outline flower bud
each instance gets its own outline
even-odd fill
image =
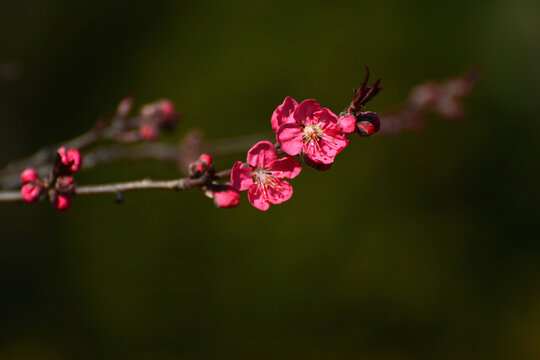
[[[338,120],[338,124],[341,130],[345,133],[350,134],[348,133],[352,133],[355,131],[356,119],[354,115],[348,115],[343,117]]]
[[[189,169],[189,171],[190,177],[194,178],[198,178],[205,174],[208,170],[213,168],[213,160],[211,156],[207,154],[202,154],[198,159],[198,160],[190,164]]]
[[[123,118],[127,116],[130,112],[133,106],[134,101],[132,97],[128,96],[122,99],[118,105],[117,110],[117,116],[119,116]]]
[[[173,121],[177,119],[178,115],[175,109],[173,102],[169,100],[163,100],[161,103],[161,111],[163,115],[163,118],[168,121]]]
[[[71,196],[66,194],[58,194],[54,201],[54,205],[56,209],[60,211],[64,211],[70,208],[71,204]]]
[[[22,186],[21,190],[21,194],[24,201],[28,203],[32,203],[36,201],[39,197],[41,193],[41,187],[33,185],[34,184],[26,184]]]
[[[27,168],[22,172],[20,176],[20,180],[22,184],[33,183],[35,183],[39,178],[38,174],[36,172],[33,168]]]
[[[56,188],[60,193],[69,194],[73,193],[75,189],[75,184],[72,176],[62,176],[57,179],[56,184]]]
[[[60,156],[61,165],[63,166],[62,170],[68,173],[73,173],[79,170],[82,164],[82,158],[80,152],[76,149],[71,149],[66,151],[65,147],[61,147],[58,151],[58,155]]]
[[[179,120],[180,116],[177,112],[173,103],[169,100],[161,100],[146,105],[142,107],[140,113],[144,119],[144,123],[149,123],[153,125],[158,129],[163,130],[171,130],[174,126]]]
[[[211,156],[207,154],[202,154],[199,158],[200,161],[204,163],[206,163],[207,166],[212,165],[212,162],[213,160]]]
[[[155,141],[157,140],[159,136],[158,131],[155,127],[149,124],[143,124],[140,129],[140,133],[141,137],[148,141]]]
[[[380,120],[377,114],[373,112],[363,112],[365,113],[360,113],[357,117],[356,127],[356,131],[362,136],[368,136],[372,135],[377,132],[380,128]]]

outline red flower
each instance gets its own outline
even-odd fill
[[[267,141],[260,141],[248,151],[247,160],[248,166],[245,168],[240,160],[234,164],[231,174],[231,182],[234,188],[241,191],[248,190],[248,199],[252,205],[261,210],[267,210],[271,204],[279,204],[286,201],[291,198],[293,191],[292,186],[282,178],[294,178],[300,173],[301,169],[300,163],[292,157],[289,156],[278,159],[275,146],[271,143]]]
[[[279,119],[274,122],[279,124],[276,134],[278,142],[282,148],[287,154],[292,155],[304,154],[311,160],[316,163],[329,164],[333,163],[335,156],[345,148],[349,142],[338,125],[338,117],[327,108],[320,108],[319,104],[313,99],[304,100],[295,110],[292,116],[285,117],[283,113],[288,97],[283,104],[277,108],[272,118]]]

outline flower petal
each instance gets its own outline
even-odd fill
[[[231,172],[231,180],[232,186],[236,189],[240,191],[246,190],[253,184],[252,173],[252,167],[243,167],[242,161],[237,161],[234,165]]]
[[[298,154],[301,150],[303,146],[303,139],[302,128],[298,124],[294,123],[285,123],[280,126],[277,133],[277,138],[278,142],[283,150],[288,154],[293,156]]]
[[[306,156],[313,161],[317,163],[328,164],[333,163],[335,156],[328,155],[320,146],[312,142],[305,143],[305,145],[303,150]]]
[[[290,122],[294,122],[293,116],[295,111],[298,106],[298,102],[289,96],[287,96],[282,104],[277,107],[274,112],[271,119],[271,124],[275,133],[281,124]]]
[[[354,115],[349,115],[339,119],[339,126],[341,130],[345,133],[353,133],[355,130],[356,123],[356,119]]]
[[[261,141],[256,144],[248,151],[247,160],[248,164],[253,167],[266,168],[275,160],[277,159],[276,148],[271,142],[267,141]]]
[[[275,177],[275,187],[267,187],[267,199],[270,203],[275,204],[279,204],[284,202],[288,200],[292,197],[293,191],[292,186],[286,181]]]
[[[334,162],[335,156],[339,153],[348,145],[349,141],[342,134],[340,130],[336,130],[339,132],[337,134],[333,134],[329,131],[325,132],[324,138],[319,140],[316,144],[312,142],[306,143],[303,149],[305,155],[309,157],[313,161],[324,164],[330,164]],[[333,135],[335,136],[329,136],[329,134]]]
[[[339,153],[348,145],[350,141],[344,135],[340,129],[336,129],[334,130],[325,130],[323,137],[320,142],[320,146],[327,154],[331,156],[335,156]]]
[[[314,116],[319,118],[320,121],[329,122],[331,122],[337,124],[338,120],[338,116],[331,111],[331,110],[327,108],[323,108],[313,114],[315,115]]]
[[[301,164],[293,157],[288,156],[274,161],[270,169],[271,172],[274,177],[281,178],[286,177],[291,179],[297,176],[301,171]]]
[[[303,124],[308,120],[313,118],[313,114],[320,109],[319,104],[313,99],[308,99],[299,104],[294,114],[295,121],[299,124]]]
[[[249,188],[248,193],[248,199],[251,204],[255,207],[259,209],[264,211],[268,210],[270,204],[265,198],[263,195],[262,188],[259,186],[254,184]]]

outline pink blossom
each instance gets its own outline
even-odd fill
[[[38,175],[34,169],[32,168],[27,168],[22,172],[20,176],[20,180],[22,184],[33,183],[34,183],[39,179]]]
[[[240,201],[240,194],[231,184],[228,183],[220,185],[212,192],[212,196],[214,200],[214,204],[218,207],[223,208],[231,208],[239,205]]]
[[[61,147],[57,152],[61,159],[61,163],[69,169],[67,169],[71,174],[79,170],[82,164],[82,158],[80,152],[76,149],[71,149],[66,151],[65,147]]]
[[[26,184],[22,186],[21,190],[21,194],[24,201],[28,203],[32,203],[36,201],[39,197],[41,193],[41,187],[31,184]]]
[[[338,125],[338,117],[327,108],[320,108],[320,106],[314,99],[309,99],[303,101],[295,110],[293,116],[285,118],[281,115],[281,123],[276,133],[278,142],[282,148],[287,154],[292,155],[304,154],[315,163],[330,164],[334,162],[334,158],[346,147],[349,142]]]
[[[239,161],[234,164],[231,174],[231,182],[234,188],[240,191],[248,190],[248,199],[252,205],[261,210],[267,210],[271,204],[279,204],[286,201],[291,198],[293,191],[292,186],[282,178],[294,178],[300,173],[301,169],[300,163],[292,157],[288,156],[278,159],[275,146],[271,143],[267,141],[260,141],[248,151],[247,160],[248,166],[243,166],[242,162]]]

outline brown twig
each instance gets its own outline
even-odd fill
[[[380,134],[389,135],[394,135],[404,130],[422,130],[425,124],[427,114],[431,113],[435,113],[451,121],[457,121],[461,119],[465,116],[465,109],[463,103],[463,99],[470,96],[479,78],[479,71],[475,69],[471,69],[462,75],[442,82],[425,82],[415,87],[406,101],[393,110],[380,114],[381,124]]]
[[[245,152],[258,141],[272,138],[274,134],[268,133],[234,137],[204,142],[198,131],[189,131],[185,138],[181,141],[179,145],[162,143],[147,143],[131,145],[122,144],[108,145],[101,146],[83,154],[83,162],[81,170],[89,170],[101,164],[119,161],[153,160],[177,164],[187,175],[187,166],[202,153],[207,153],[215,157],[235,154]],[[23,167],[20,171],[9,172],[0,178],[0,188],[7,189],[13,189],[20,186],[19,175],[26,167],[33,167],[40,176],[44,177],[49,174],[52,160],[48,162],[42,161],[42,157],[32,157],[34,163],[39,158],[39,165],[31,165]],[[54,155],[56,155],[56,148],[54,148]]]
[[[143,106],[135,116],[128,117],[133,105],[133,98],[127,97],[120,101],[116,113],[112,116],[98,119],[91,129],[81,135],[53,146],[44,147],[35,153],[23,159],[9,163],[0,172],[0,182],[12,183],[8,180],[19,174],[28,167],[37,168],[50,164],[54,160],[58,148],[62,146],[68,149],[74,148],[80,151],[100,141],[109,140],[122,144],[131,144],[145,140],[150,136],[158,137],[160,130],[170,130],[180,120],[181,115],[177,113],[170,101],[162,100]],[[141,131],[145,126],[152,134],[145,134]],[[166,104],[166,110],[163,109]]]
[[[148,117],[155,116],[159,103],[150,104],[142,109],[139,116],[125,119],[133,103],[127,97],[120,104],[116,115],[111,119],[100,120],[89,132],[63,143],[64,147],[81,149],[104,139],[111,139],[118,144],[98,147],[84,154],[83,169],[89,169],[103,163],[115,161],[148,159],[176,163],[187,175],[189,166],[203,153],[220,156],[244,152],[258,141],[273,138],[274,134],[264,134],[236,137],[205,143],[201,133],[195,130],[189,131],[179,145],[156,143],[129,145],[142,140],[139,128],[140,124],[148,125]],[[434,112],[450,120],[460,120],[465,114],[462,100],[470,95],[479,77],[478,71],[472,70],[461,76],[440,83],[430,82],[424,83],[414,88],[409,98],[401,105],[394,110],[381,115],[382,122],[381,133],[388,135],[393,135],[405,129],[418,129],[422,127],[427,113]],[[193,188],[208,188],[216,185],[218,180],[230,177],[231,169],[216,173],[212,168],[200,177],[193,176],[174,180],[160,181],[148,179],[136,181],[98,185],[74,186],[65,193],[72,195],[80,195],[115,194],[120,200],[122,192],[152,189],[185,190]],[[64,191],[57,183],[54,169],[51,173],[51,164],[57,155],[57,146],[45,148],[25,159],[10,164],[0,171],[0,185],[7,187],[19,187],[19,175],[26,167],[33,167],[42,178],[49,178],[43,186],[44,193],[48,191],[51,202],[56,198],[55,191]],[[379,79],[373,85],[367,86],[369,71],[360,89],[356,90],[354,99],[341,115],[366,115],[360,112],[367,102],[381,91]],[[0,191],[0,202],[14,202],[23,201],[21,191]],[[282,150],[277,145],[279,155]]]
[[[105,139],[109,139],[113,136],[108,132],[100,132],[93,130],[91,130],[83,134],[72,139],[66,141],[58,145],[44,147],[33,154],[23,159],[11,162],[4,167],[0,172],[0,181],[3,182],[12,177],[17,176],[25,169],[30,167],[37,168],[44,166],[50,166],[56,155],[58,149],[61,145],[68,148],[73,148],[82,149],[94,143],[99,140]]]
[[[97,185],[77,186],[74,190],[74,194],[79,196],[105,194],[113,194],[117,195],[128,191],[156,189],[173,190],[188,190],[194,188],[200,188],[214,181],[230,177],[231,169],[228,169],[211,176],[206,175],[196,179],[188,178],[183,178],[174,180],[160,181],[145,179],[137,181],[126,182]],[[23,200],[20,191],[0,191],[0,202],[22,202]]]

